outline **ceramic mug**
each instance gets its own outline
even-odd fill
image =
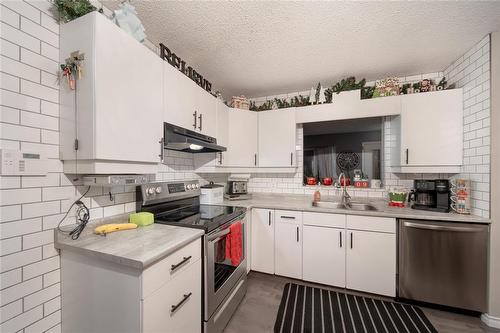
[[[380,179],[372,179],[371,182],[371,188],[381,188],[381,186],[382,184]]]

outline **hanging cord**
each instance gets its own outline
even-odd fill
[[[73,240],[78,239],[80,235],[85,228],[90,218],[90,214],[89,209],[81,200],[90,190],[91,186],[88,187],[84,194],[81,195],[80,198],[71,204],[64,216],[57,225],[57,229],[61,232],[69,234]],[[76,215],[77,222],[77,226],[71,230],[63,230],[61,227],[62,222],[63,222],[75,204],[77,206]]]
[[[75,113],[75,140],[74,144],[75,154],[75,172],[76,176],[73,180],[73,181],[77,181],[79,180],[78,173],[78,152],[79,148],[78,133],[78,116],[77,95],[77,89],[78,87],[76,77],[75,75],[75,86],[74,93]]]

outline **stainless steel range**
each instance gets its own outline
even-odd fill
[[[245,219],[246,209],[241,207],[210,205],[200,204],[200,187],[197,181],[187,181],[183,182],[167,182],[151,183],[137,187],[137,211],[146,211],[155,214],[155,223],[202,229],[205,231],[203,253],[204,258],[203,269],[204,273],[203,280],[204,299],[201,319],[204,331],[209,333],[222,332],[235,310],[246,293],[246,254],[245,233],[247,232]]]

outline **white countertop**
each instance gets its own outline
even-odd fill
[[[59,249],[73,251],[82,254],[93,256],[105,260],[142,270],[153,264],[200,237],[204,235],[204,231],[200,229],[186,228],[157,224],[155,223],[151,225],[130,230],[116,231],[105,236],[93,234],[93,232],[96,226],[109,223],[128,223],[128,214],[122,215],[98,220],[90,222],[77,240],[72,240],[70,236],[55,229],[55,247]],[[63,230],[70,229],[67,225]]]
[[[472,215],[463,215],[451,212],[449,213],[444,213],[421,210],[412,209],[408,207],[403,208],[395,207],[389,207],[387,201],[382,199],[357,198],[353,196],[352,201],[357,202],[368,202],[377,208],[377,211],[365,211],[342,209],[322,208],[312,206],[312,195],[277,194],[257,193],[252,193],[252,198],[247,200],[224,200],[223,205],[232,206],[241,206],[249,209],[254,208],[261,208],[291,210],[299,211],[320,212],[355,215],[391,217],[403,219],[411,219],[430,220],[454,222],[471,223],[478,223],[489,224],[492,220],[481,217]],[[340,201],[340,197],[332,197],[322,196],[321,201]]]

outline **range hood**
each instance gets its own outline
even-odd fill
[[[171,124],[167,123],[164,123],[164,149],[194,153],[220,152],[227,151],[226,147],[217,145],[217,140],[215,138]]]

